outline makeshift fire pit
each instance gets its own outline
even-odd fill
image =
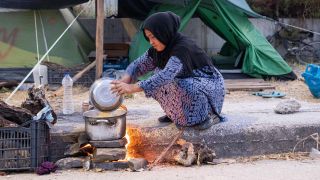
[[[122,103],[122,97],[111,94],[111,88],[110,79],[100,79],[91,86],[90,93],[90,103],[94,108],[83,113],[83,118],[85,121],[85,132],[78,137],[78,142],[69,146],[65,154],[68,158],[60,159],[56,164],[62,168],[71,168],[82,167],[86,170],[93,168],[97,168],[105,170],[112,170],[130,168],[133,170],[137,170],[147,165],[146,160],[134,159],[129,159],[127,156],[127,151],[126,146],[128,142],[126,135],[126,119],[127,109]]]

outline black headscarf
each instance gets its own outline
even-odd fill
[[[156,66],[162,69],[167,65],[168,59],[172,56],[176,56],[181,60],[185,70],[186,70],[186,74],[183,76],[193,76],[192,70],[196,69],[200,69],[205,66],[213,66],[211,60],[203,50],[196,45],[194,41],[178,32],[180,24],[180,18],[175,14],[171,12],[159,12],[161,13],[156,13],[148,17],[145,21],[142,29],[145,37],[148,42],[149,40],[144,33],[144,29],[148,30],[162,43],[166,46],[164,50],[158,53],[153,47],[149,48],[148,53],[152,58],[156,60]]]

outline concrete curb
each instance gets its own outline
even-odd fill
[[[186,128],[181,138],[198,145],[203,138],[208,146],[215,150],[218,158],[259,155],[291,152],[298,141],[314,133],[320,133],[320,122],[314,121],[311,123],[258,123],[254,117],[233,115],[228,117],[228,121],[217,124],[206,130],[201,131],[190,128]],[[178,131],[174,124],[166,123],[160,124],[158,123],[147,126],[128,122],[128,126],[127,131],[130,136],[129,152],[136,157],[143,157],[152,162],[172,140]],[[52,162],[62,158],[66,145],[75,143],[78,134],[85,131],[84,122],[81,116],[79,115],[60,122],[60,125],[54,127],[51,132],[52,140]],[[316,147],[316,142],[310,139],[305,141],[304,146],[298,145],[296,151],[310,151],[311,147]],[[178,148],[176,144],[169,152],[165,159],[170,161]]]

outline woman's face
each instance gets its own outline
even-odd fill
[[[157,50],[159,52],[163,51],[164,50],[166,46],[159,41],[149,30],[145,29],[144,31],[146,36],[149,40],[149,42],[153,48]]]

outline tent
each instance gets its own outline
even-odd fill
[[[190,0],[189,2],[183,5],[168,3],[168,1],[154,5],[149,14],[150,15],[156,12],[171,11],[179,15],[182,21],[179,31],[183,30],[183,29],[191,18],[196,15],[208,26],[227,42],[223,48],[220,54],[225,57],[233,57],[234,66],[240,66],[242,72],[251,76],[259,78],[267,78],[274,77],[278,79],[296,79],[296,75],[292,71],[290,67],[279,54],[265,38],[251,23],[248,18],[250,17],[261,18],[265,18],[251,10],[245,0]],[[131,61],[143,54],[150,46],[143,36],[142,31],[139,31],[132,42],[129,56]],[[214,60],[223,60],[228,58],[213,57]]]
[[[5,22],[0,24],[0,62],[1,68],[26,67],[33,67],[37,61],[37,45],[36,41],[38,38],[38,45],[41,58],[46,51],[46,47],[48,48],[52,45],[65,29],[68,25],[59,10],[42,10],[37,12],[37,37],[36,35],[34,19],[34,11],[26,11],[4,12],[0,12],[0,22]],[[68,32],[58,43],[49,54],[49,61],[67,66],[71,66],[79,64],[83,62],[84,58],[81,51],[79,41],[71,32]]]
[[[74,5],[83,3],[89,1],[87,0],[1,0],[0,3],[0,7],[4,8],[23,9],[58,9],[68,7],[70,7]]]
[[[0,59],[1,75],[0,80],[13,79],[21,79],[37,63],[38,57],[37,51],[40,59],[42,57],[67,27],[74,15],[68,9],[58,10],[39,10],[35,11],[31,10],[16,10],[2,9],[0,13],[0,41]],[[74,24],[71,28],[62,38],[51,51],[45,61],[48,61],[70,67],[87,62],[87,55],[94,47],[94,41],[81,27]],[[35,26],[35,20],[37,23],[37,29]]]

